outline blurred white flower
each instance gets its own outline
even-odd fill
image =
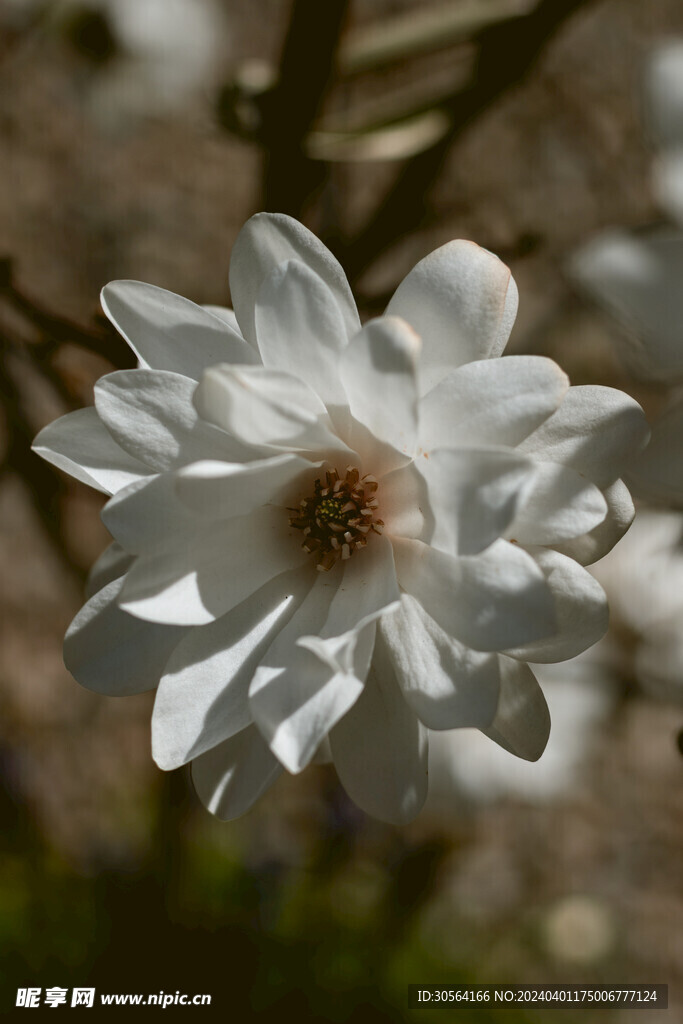
[[[683,40],[670,40],[657,48],[652,56],[646,72],[646,90],[652,130],[659,149],[654,171],[654,188],[661,207],[675,220],[683,225]]]
[[[611,627],[609,633],[591,652],[615,672],[634,673],[637,682],[644,691],[655,697],[680,702],[683,698],[683,632],[681,625],[683,614],[683,516],[674,512],[642,510],[623,542],[591,570],[608,594],[611,612]]]
[[[625,229],[610,230],[597,236],[575,254],[569,269],[582,288],[618,320],[626,331],[630,347],[626,353],[633,370],[643,376],[669,382],[683,379],[683,289],[679,286],[683,275],[683,234],[678,227],[648,231],[632,232]],[[655,50],[646,70],[646,96],[653,136],[659,148],[653,171],[653,187],[661,207],[672,219],[683,224],[683,41],[668,42]]]
[[[638,231],[612,229],[596,237],[574,254],[569,270],[581,288],[610,313],[623,329],[623,355],[631,371],[642,378],[674,386],[683,384],[683,235],[683,105],[683,41],[668,41],[655,51],[646,71],[646,91],[654,139],[660,147],[654,166],[653,185],[659,204],[677,226]],[[666,409],[653,425],[651,443],[630,468],[628,478],[639,496],[654,502],[683,507],[683,396],[673,392]]]
[[[160,767],[171,769],[192,760],[197,792],[213,812],[227,819],[244,812],[284,769],[297,773],[314,759],[333,760],[343,786],[359,807],[388,822],[406,822],[420,810],[427,792],[427,731],[474,726],[517,756],[535,760],[543,751],[550,727],[547,706],[528,662],[554,662],[573,657],[594,643],[607,629],[605,593],[582,565],[603,556],[627,529],[634,509],[619,472],[648,435],[641,409],[632,399],[608,387],[573,387],[552,360],[530,356],[500,357],[515,317],[518,293],[505,265],[470,242],[452,241],[419,262],[397,289],[384,315],[361,327],[346,278],[334,257],[302,226],[286,216],[262,214],[250,219],[235,244],[229,273],[235,311],[201,307],[160,289],[133,282],[111,283],[103,292],[103,309],[139,357],[140,369],[112,373],[97,382],[94,408],[70,414],[43,430],[34,444],[41,456],[112,496],[102,514],[115,542],[92,570],[92,595],[65,637],[65,661],[78,681],[102,693],[132,693],[158,686],[153,718],[153,752]]]
[[[129,95],[131,75],[136,79],[141,106],[172,109],[189,96],[193,95],[210,81],[220,54],[219,43],[223,26],[220,10],[214,0],[128,0],[105,0],[115,34],[129,60],[119,70],[118,79],[121,89],[128,81]]]
[[[138,118],[167,115],[189,104],[215,83],[226,40],[226,19],[217,0],[87,0],[86,5],[77,0],[62,0],[51,9],[57,25],[61,24],[74,31],[70,19],[84,19],[88,14],[103,17],[115,48],[112,59],[98,62],[94,73],[80,87],[83,101],[92,116],[103,128],[128,131]],[[88,52],[87,34],[79,42],[79,48]]]
[[[622,329],[622,354],[631,371],[639,377],[672,384],[683,380],[683,290],[680,283],[683,278],[683,234],[677,229],[668,228],[646,233],[634,233],[617,228],[599,234],[575,253],[569,265],[570,273],[582,290],[613,316]]]

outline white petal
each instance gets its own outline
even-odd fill
[[[520,758],[531,761],[538,760],[545,749],[550,732],[550,714],[542,691],[529,666],[500,656],[500,674],[501,684],[498,708],[492,725],[482,731],[506,750]]]
[[[583,536],[561,543],[551,545],[559,551],[585,566],[597,561],[607,554],[624,535],[633,522],[635,511],[633,501],[626,485],[619,479],[602,492],[607,506],[607,514],[602,523]]]
[[[202,419],[213,424],[249,444],[274,449],[285,448],[289,451],[325,452],[331,450],[352,454],[333,432],[324,406],[319,398],[305,383],[286,373],[261,367],[234,368],[229,366],[220,366],[211,369],[204,374],[195,394],[195,405]]]
[[[44,459],[82,482],[107,494],[111,494],[135,480],[141,479],[151,472],[149,468],[122,449],[112,437],[103,424],[94,408],[85,408],[66,414],[48,425],[40,431],[31,448]]]
[[[680,454],[683,441],[683,396],[679,395],[669,404],[664,412],[653,424],[650,443],[632,464],[627,475],[627,480],[631,485],[636,495],[653,501],[672,505],[679,508],[683,505],[683,459]]]
[[[331,729],[358,699],[363,687],[374,645],[375,627],[374,622],[358,632],[348,670],[339,670],[317,657],[309,650],[296,643],[301,633],[310,631],[320,619],[320,601],[324,611],[325,597],[318,582],[286,630],[281,633],[257,670],[249,691],[250,705],[254,720],[275,755],[290,772],[300,772],[314,757],[319,747]]]
[[[456,558],[416,540],[394,539],[394,551],[399,582],[402,588],[418,600],[429,615],[448,633],[475,650],[488,651],[503,650],[513,645],[553,634],[556,627],[551,595],[542,572],[531,557],[517,546],[502,540],[496,541],[481,555]]]
[[[536,462],[534,478],[506,535],[521,544],[554,545],[560,541],[588,533],[604,521],[607,511],[607,503],[602,493],[594,484],[567,467],[554,463]]]
[[[300,771],[312,758],[323,738],[357,698],[366,675],[374,643],[374,621],[383,610],[398,601],[399,594],[395,576],[391,546],[386,537],[377,536],[345,563],[338,563],[331,572],[320,575],[314,588],[287,628],[279,635],[256,674],[250,693],[254,719],[276,754],[290,771]]]
[[[465,727],[485,727],[492,723],[497,708],[500,682],[498,656],[473,651],[446,634],[414,598],[403,594],[399,611],[383,615],[378,629],[388,648],[396,675],[406,700],[426,727],[437,730]]]
[[[291,771],[295,757],[303,768],[302,755],[307,761],[323,737],[357,697],[368,670],[373,650],[376,620],[384,612],[398,605],[399,595],[391,544],[385,536],[375,536],[364,550],[356,552],[350,560],[338,564],[333,571],[321,578],[323,599],[312,594],[312,602],[318,602],[315,624],[293,623],[291,640],[306,655],[288,653],[286,660],[292,672],[302,676],[305,668],[310,679],[309,692],[325,683],[325,693],[313,704],[312,697],[301,715],[300,731],[307,728],[307,715],[318,714],[312,721],[316,731],[310,737],[304,732],[307,742],[303,756],[300,751],[301,737],[290,738],[291,727],[283,738],[289,748],[284,752],[276,751]],[[313,656],[320,664],[316,667],[309,656]],[[295,741],[298,745],[292,749],[291,744]]]
[[[633,235],[623,231],[606,232],[590,242],[575,255],[570,267],[572,274],[585,291],[617,320],[625,331],[623,354],[633,373],[669,383],[673,377],[680,380],[683,375],[683,348],[681,344],[680,325],[683,320],[683,297],[680,286],[683,269],[683,238],[680,231],[665,230],[649,235]]]
[[[508,356],[503,358],[472,362],[448,373],[420,402],[420,445],[427,452],[436,447],[451,447],[455,445],[497,445],[516,446],[557,410],[569,387],[568,378],[552,360],[536,356]]]
[[[362,810],[376,818],[394,824],[405,824],[419,813],[427,795],[427,732],[404,699],[382,640],[378,637],[375,654],[366,685],[359,699],[330,733],[330,743],[335,765],[342,785],[351,798]]]
[[[347,343],[346,327],[341,313],[330,290],[317,273],[298,260],[291,260],[278,266],[264,282],[258,295],[255,316],[255,322],[260,353],[266,367],[287,372],[305,382],[328,407],[342,406],[347,402],[339,377],[338,362],[342,349]]]
[[[287,623],[303,599],[312,582],[310,573],[300,571],[279,576],[215,622],[188,630],[168,661],[157,692],[152,720],[152,746],[154,759],[162,769],[167,770],[180,766],[248,726],[252,720],[248,699],[249,684],[261,659],[277,634]]]
[[[66,667],[82,685],[99,693],[124,696],[149,690],[156,686],[171,653],[186,632],[183,628],[146,622],[132,616],[121,610],[117,604],[123,581],[122,577],[108,584],[88,601],[75,617],[66,634],[64,645],[64,659]]]
[[[554,634],[538,641],[525,644],[505,653],[525,661],[544,663],[563,661],[579,654],[598,641],[606,632],[608,624],[608,611],[606,597],[601,587],[590,573],[572,559],[550,549],[537,548],[530,551],[545,575],[555,603],[557,628]]]
[[[192,764],[192,778],[197,794],[208,810],[222,820],[232,820],[244,814],[272,784],[282,772],[282,768],[272,754],[254,726],[249,727],[198,757]]]
[[[386,310],[387,314],[401,317],[409,323],[422,338],[424,347],[420,364],[421,393],[430,390],[450,370],[464,363],[500,355],[506,344],[516,315],[518,300],[517,290],[509,270],[496,256],[469,241],[457,240],[444,245],[421,260],[400,284]]]
[[[129,571],[121,598],[121,606],[132,614],[151,621],[191,625],[201,625],[220,617],[281,572],[305,563],[310,557],[302,550],[281,509],[264,506],[248,515],[205,526],[182,544],[141,556]]]
[[[360,628],[391,607],[400,598],[392,545],[385,535],[370,536],[366,547],[355,552],[351,558],[342,563],[343,573],[322,628],[319,632],[321,638],[338,638],[350,630]]]
[[[105,549],[93,565],[89,572],[86,587],[86,594],[88,598],[93,596],[107,585],[123,576],[135,559],[118,544],[114,542]]]
[[[431,507],[425,477],[418,471],[416,461],[404,466],[382,477],[377,494],[386,533],[390,536],[424,539],[433,535],[435,520]]]
[[[185,376],[164,371],[133,370],[115,372],[100,378],[95,387],[95,401],[98,413],[116,442],[127,452],[156,472],[207,458],[221,458],[231,461],[242,461],[251,454],[243,445],[211,425],[200,422],[192,402],[196,383]]]
[[[174,541],[181,543],[197,529],[196,518],[176,496],[174,474],[164,473],[138,481],[121,490],[107,502],[101,513],[104,524],[115,539],[130,554],[145,554],[158,547],[166,547]]]
[[[229,327],[241,338],[242,337],[235,313],[231,308],[209,304],[205,304],[201,307],[219,319]]]
[[[345,274],[338,262],[321,242],[299,222],[283,214],[260,213],[249,219],[237,236],[230,262],[230,285],[235,312],[244,336],[249,342],[256,343],[255,310],[258,294],[263,282],[279,264],[291,259],[301,260],[318,275],[331,291],[342,315],[348,336],[355,334],[360,325],[356,308]]]
[[[105,314],[126,340],[140,361],[142,367],[172,371],[197,380],[208,366],[223,362],[240,363],[258,363],[258,356],[246,342],[224,322],[200,306],[167,290],[139,282],[123,280],[112,282],[102,289],[101,301]]]
[[[584,385],[570,388],[558,411],[544,423],[519,446],[519,452],[536,455],[539,460],[564,464],[585,476],[600,487],[606,487],[620,477],[626,465],[646,443],[649,431],[642,409],[637,402],[621,391],[597,385]]]
[[[420,459],[418,465],[428,484],[429,501],[436,522],[431,542],[433,546],[454,555],[473,555],[479,553],[500,537],[515,518],[520,503],[524,504],[535,474],[534,462],[506,448],[435,449],[427,459]]]
[[[196,514],[205,518],[222,519],[242,515],[266,503],[294,507],[301,488],[308,484],[312,494],[316,464],[295,455],[284,454],[245,463],[236,463],[201,461],[181,470],[174,476],[174,487],[179,499]]]
[[[416,377],[420,348],[420,340],[409,326],[399,319],[385,317],[370,321],[348,345],[341,357],[340,370],[352,415],[377,439],[407,457],[397,462],[406,461],[414,454],[417,437],[417,388]],[[372,453],[364,451],[366,465],[373,465]],[[392,465],[381,469],[373,468],[376,475],[396,467]],[[357,448],[353,432],[350,438],[351,447]]]

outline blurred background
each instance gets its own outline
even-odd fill
[[[683,235],[674,166],[667,191],[658,168],[683,145],[683,11],[679,0],[46,0],[0,0],[0,514],[1,530],[0,929],[3,1006],[13,1007],[18,986],[96,986],[100,992],[210,992],[214,1008],[242,1020],[274,1020],[290,1010],[299,1021],[393,1022],[426,1016],[406,1009],[408,982],[668,982],[671,1019],[683,1019],[683,740],[682,432],[676,419],[683,334]],[[242,821],[221,824],[200,808],[184,770],[164,776],[150,760],[151,695],[111,700],[82,690],[62,667],[62,635],[80,604],[85,573],[108,540],[98,514],[103,499],[29,454],[30,439],[50,419],[91,402],[93,381],[131,358],[97,310],[99,288],[113,278],[137,278],[178,292],[200,303],[228,304],[227,263],[239,226],[259,208],[291,213],[318,233],[346,266],[364,316],[380,313],[400,278],[425,254],[453,237],[471,238],[508,261],[520,288],[520,313],[508,351],[549,355],[577,382],[618,386],[641,401],[652,423],[675,424],[659,445],[656,465],[634,467],[633,483],[642,515],[621,545],[595,571],[611,597],[612,623],[607,639],[579,660],[538,671],[554,718],[550,746],[538,764],[519,763],[476,732],[433,735],[429,803],[413,826],[398,830],[371,821],[350,805],[327,767],[282,780]],[[557,1020],[622,1021],[629,1010],[564,1011]],[[557,1013],[504,1010],[506,1022],[553,1021]],[[494,1009],[470,1013],[480,1024],[497,1019]]]

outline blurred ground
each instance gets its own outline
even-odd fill
[[[324,768],[286,780],[243,821],[221,825],[199,809],[181,774],[169,780],[156,769],[149,754],[150,698],[106,699],[80,689],[61,665],[62,633],[81,602],[82,573],[107,542],[96,495],[65,480],[53,506],[62,547],[53,544],[36,509],[30,454],[2,469],[0,500],[2,585],[0,630],[1,734],[0,928],[8,1006],[18,985],[96,984],[112,991],[205,990],[227,1009],[226,984],[244,1020],[293,1009],[301,1020],[402,1020],[406,983],[420,981],[562,981],[669,982],[671,1019],[682,1013],[683,803],[677,733],[683,725],[682,709],[637,695],[627,677],[565,792],[544,803],[513,796],[480,804],[457,794],[401,833],[370,822],[349,808]],[[227,265],[240,224],[261,205],[261,154],[255,145],[222,131],[214,115],[217,89],[246,57],[277,63],[290,11],[285,0],[216,2],[215,52],[205,78],[172,106],[134,111],[107,79],[123,56],[101,47],[96,60],[72,16],[47,17],[34,5],[5,1],[0,7],[0,254],[10,257],[21,290],[59,316],[92,326],[100,286],[117,276],[153,282],[201,302],[227,303]],[[641,225],[658,219],[649,190],[650,155],[642,117],[639,82],[644,58],[654,40],[683,31],[681,0],[596,0],[586,3],[545,51],[528,79],[469,127],[448,155],[420,228],[386,249],[357,282],[370,311],[419,257],[451,237],[470,237],[509,260],[521,291],[521,310],[511,349],[550,354],[574,381],[613,384],[655,407],[660,397],[627,377],[612,347],[611,327],[573,294],[563,275],[563,263],[576,246],[607,224]],[[109,368],[103,357],[65,343],[50,360],[64,386],[59,393],[27,352],[36,331],[2,302],[0,326],[21,343],[5,349],[5,370],[33,432],[73,404],[89,404],[94,380]],[[352,241],[397,174],[397,163],[333,163],[310,225],[343,229]],[[355,77],[332,92],[329,116],[451,72],[447,53]],[[422,6],[408,0],[354,0],[347,31]],[[604,1022],[627,1019],[627,1010],[594,1012]],[[553,1014],[518,1016],[507,1010],[505,1020],[550,1020]],[[641,1011],[640,1024],[660,1017]]]

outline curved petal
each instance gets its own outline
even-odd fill
[[[448,633],[476,651],[496,651],[550,635],[556,630],[552,596],[542,572],[531,556],[517,546],[502,540],[496,541],[481,555],[456,558],[416,540],[394,539],[394,551],[399,582],[402,588],[418,600],[428,614]]]
[[[289,451],[323,452],[336,450],[349,456],[353,455],[347,447],[332,431],[331,424],[322,401],[304,382],[286,373],[262,367],[233,367],[225,365],[212,368],[205,373],[195,393],[195,405],[202,419],[224,430],[248,444],[272,449],[285,448]]]
[[[430,543],[435,547],[453,555],[474,555],[482,551],[503,534],[515,518],[520,504],[525,504],[536,473],[534,461],[505,448],[465,448],[461,449],[441,449],[432,452],[428,459],[419,460],[419,469],[427,480],[430,505],[434,513],[435,527]]]
[[[244,814],[273,783],[282,772],[282,768],[272,754],[254,726],[250,726],[192,761],[192,780],[198,796],[208,810],[222,820],[232,820]]]
[[[681,448],[683,444],[683,396],[679,395],[667,407],[663,413],[653,424],[650,443],[628,469],[627,479],[636,494],[651,500],[679,507],[683,506],[683,458],[681,458]]]
[[[416,377],[421,345],[418,337],[408,325],[396,317],[384,317],[370,321],[351,341],[341,355],[340,371],[352,415],[369,430],[371,435],[409,458],[414,454],[417,437],[417,386]],[[363,451],[367,464],[374,465],[372,453]],[[350,439],[351,446],[357,448],[352,432]],[[395,467],[391,465],[382,467],[381,473]],[[380,475],[380,469],[374,468],[375,475]]]
[[[625,466],[647,442],[649,431],[643,411],[637,402],[622,392],[612,388],[595,385],[584,385],[570,388],[559,409],[519,446],[519,452],[535,455],[540,461],[560,463],[580,473],[603,489],[621,476]]]
[[[605,634],[608,624],[608,609],[605,594],[601,586],[590,573],[572,559],[550,549],[538,548],[529,550],[546,577],[548,586],[554,598],[557,626],[555,633],[543,639],[516,647],[505,652],[509,656],[525,661],[548,663],[563,661],[576,656],[594,644]]]
[[[425,394],[450,370],[467,362],[498,356],[504,349],[517,312],[518,293],[509,269],[494,255],[469,241],[457,240],[443,245],[420,261],[400,284],[386,309],[386,314],[400,317],[407,321],[422,338],[424,347],[420,364],[420,391]]]
[[[486,735],[515,756],[531,761],[537,761],[545,749],[550,733],[550,715],[544,695],[533,673],[528,665],[500,656],[500,694],[498,708],[492,725],[482,730]]]
[[[107,585],[123,576],[133,563],[134,558],[117,543],[113,542],[105,549],[90,569],[86,585],[86,596],[90,598]]]
[[[275,637],[287,624],[310,588],[312,580],[310,574],[306,570],[280,575],[215,622],[188,630],[167,662],[156,696],[152,721],[152,750],[155,761],[164,770],[176,768],[245,728],[252,722],[248,699],[248,688],[258,664]]]
[[[390,824],[406,824],[418,814],[426,799],[428,758],[427,732],[404,699],[383,641],[379,637],[365,688],[357,701],[330,733],[330,743],[335,766],[342,785],[352,800],[367,813]]]
[[[498,656],[474,651],[448,636],[412,597],[403,594],[399,610],[381,617],[379,631],[389,651],[394,670],[406,701],[424,725],[433,730],[443,730],[464,727],[486,727],[492,723],[498,706],[500,679]]]
[[[205,368],[218,363],[256,363],[259,359],[253,349],[228,325],[200,306],[174,293],[152,285],[134,281],[122,280],[109,283],[101,291],[101,301],[105,314],[127,342],[140,361],[142,367],[172,371],[198,381]]]
[[[300,547],[280,508],[263,507],[247,515],[205,526],[184,543],[138,557],[128,574],[120,601],[122,608],[143,619],[186,625],[202,625],[223,615],[280,573],[304,564],[309,557]]]
[[[607,502],[601,491],[593,484],[571,469],[555,463],[536,462],[534,477],[506,535],[522,545],[554,545],[563,540],[586,534],[603,522],[607,513]]]
[[[242,337],[235,313],[231,308],[208,304],[204,304],[202,308],[220,320],[233,330],[241,339]]]
[[[128,552],[135,555],[146,554],[159,547],[166,547],[175,540],[182,543],[183,539],[197,531],[197,519],[176,496],[174,474],[164,473],[135,482],[124,488],[108,501],[101,513],[102,521],[116,541]]]
[[[283,454],[246,463],[235,463],[204,461],[196,463],[181,470],[173,478],[174,489],[181,502],[194,513],[205,519],[224,519],[242,515],[264,504],[295,506],[296,500],[302,488],[309,484],[312,492],[316,466],[321,465],[295,455]]]
[[[259,291],[263,282],[279,264],[291,259],[299,259],[316,273],[332,292],[345,324],[347,334],[350,338],[359,328],[360,324],[354,300],[344,272],[338,262],[325,246],[299,222],[284,214],[260,213],[250,218],[239,233],[233,249],[230,264],[230,287],[235,311],[243,336],[249,341],[256,344],[255,311]]]
[[[425,478],[418,470],[416,461],[383,476],[380,481],[377,496],[381,517],[385,525],[385,533],[391,537],[406,537],[427,540],[433,535],[435,524],[434,515],[432,511]]]
[[[185,376],[165,371],[131,370],[114,372],[101,378],[95,386],[95,404],[102,421],[116,442],[128,453],[154,471],[159,472],[187,463],[209,458],[241,461],[253,457],[253,453],[237,441],[209,424],[200,422],[192,401],[197,384]]]
[[[64,645],[64,659],[66,667],[81,685],[99,693],[115,696],[125,696],[153,689],[157,684],[169,657],[186,632],[183,628],[146,622],[127,614],[118,607],[118,599],[123,583],[121,578],[108,584],[88,601],[75,617],[66,634]]]
[[[311,760],[324,737],[357,698],[366,676],[374,643],[374,620],[389,603],[398,599],[391,547],[385,537],[375,537],[368,546],[345,563],[338,563],[331,572],[319,575],[315,586],[286,629],[278,636],[259,667],[250,689],[250,700],[254,719],[276,755],[291,772],[298,772]]]
[[[306,616],[303,605],[298,620],[284,637],[278,638],[256,673],[249,691],[250,705],[254,720],[275,755],[290,772],[298,773],[312,760],[331,729],[344,716],[359,697],[368,669],[375,639],[375,623],[370,624],[358,632],[348,670],[336,669],[296,642],[300,629],[310,629],[310,607]]]
[[[628,489],[622,480],[618,480],[602,492],[607,506],[607,513],[603,521],[589,532],[574,539],[552,545],[557,550],[585,566],[596,562],[609,552],[624,535],[631,525],[635,516],[634,504]]]
[[[343,637],[350,629],[358,629],[367,624],[400,600],[400,595],[398,586],[392,545],[388,538],[382,535],[372,535],[366,547],[358,551],[348,560],[342,563],[342,574],[323,624],[318,633],[322,639]]]
[[[449,373],[421,399],[419,412],[420,420],[420,445],[427,453],[434,448],[470,445],[503,445],[513,447],[521,442],[556,411],[566,394],[569,386],[568,378],[552,360],[537,356],[507,356],[497,359],[476,361],[460,367]]]
[[[121,488],[150,474],[150,469],[119,446],[105,427],[95,409],[91,407],[66,414],[42,429],[33,442],[32,449],[48,462],[86,484],[106,494],[113,494]]]
[[[255,315],[255,324],[261,356],[266,367],[287,372],[305,382],[321,399],[328,408],[344,406],[346,399],[339,375],[339,357],[348,340],[344,320],[331,292],[319,275],[299,260],[290,260],[277,266],[264,282],[258,294]]]

